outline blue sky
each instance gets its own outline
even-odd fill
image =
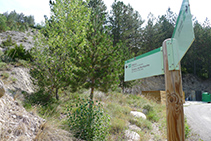
[[[44,15],[50,16],[49,1],[50,0],[38,0],[34,1],[30,0],[0,0],[0,13],[6,12],[7,11],[9,12],[15,10],[19,13],[23,13],[26,15],[34,15],[36,24],[37,23],[41,23],[41,21],[44,21]],[[166,13],[166,9],[167,10],[169,6],[172,10],[172,11],[178,14],[181,6],[182,0],[121,0],[126,4],[130,3],[130,4],[133,8],[139,12],[142,17],[142,19],[147,19],[148,14],[151,12],[156,17],[157,17]],[[191,12],[197,19],[200,23],[203,23],[207,16],[210,21],[211,19],[211,7],[210,9],[211,1],[209,0],[189,0],[191,8]],[[107,6],[109,11],[111,8],[111,6],[114,0],[104,0],[104,1]]]

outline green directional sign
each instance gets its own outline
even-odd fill
[[[179,63],[189,48],[194,40],[195,36],[194,37],[194,32],[192,22],[192,16],[190,11],[190,7],[189,0],[183,0],[183,1],[176,24],[171,40],[172,46],[172,48],[167,48],[167,51],[169,55],[168,59],[169,69],[169,70],[173,70],[177,68]]]
[[[179,70],[179,63],[191,45],[195,38],[194,33],[192,22],[192,16],[190,10],[190,5],[188,0],[183,0],[179,15],[177,19],[176,25],[172,36],[171,40],[166,42],[167,44],[167,51],[169,70]],[[164,74],[163,65],[163,58],[162,47],[159,48],[145,54],[136,57],[129,60],[125,61],[125,81],[128,81],[143,78],[157,75]]]
[[[164,74],[163,65],[163,58],[162,47],[159,48],[154,50],[153,50],[142,55],[136,57],[129,60],[125,61],[125,74],[124,81],[128,81],[137,79],[144,78],[152,76]]]

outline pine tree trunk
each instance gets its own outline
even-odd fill
[[[94,87],[92,87],[91,90],[90,96],[90,100],[93,101],[94,93]]]
[[[90,101],[89,108],[92,109],[92,105],[94,94],[94,86],[92,86],[91,89],[90,97]],[[93,85],[94,81],[92,78],[92,83]]]
[[[56,99],[59,100],[58,89],[57,87],[56,90]]]

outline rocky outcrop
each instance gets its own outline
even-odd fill
[[[126,88],[124,92],[126,93],[135,94],[142,94],[142,91],[156,91],[160,90],[165,91],[165,79],[163,75],[159,76],[157,76],[145,78],[138,80],[136,80],[136,85],[133,86],[133,88]],[[182,80],[183,90],[187,96],[188,95],[192,92],[190,91],[206,91],[210,93],[211,93],[211,86],[210,88],[211,83],[211,79],[205,80],[203,80],[193,75],[189,74],[186,74],[182,75]]]
[[[6,71],[9,75],[9,78],[5,79],[0,78],[1,79],[5,82],[5,86],[1,80],[0,81],[0,89],[2,89],[3,87],[4,96],[0,98],[0,141],[25,141],[44,140],[59,141],[57,140],[72,141],[70,133],[64,130],[58,128],[53,124],[48,122],[44,119],[36,115],[36,109],[32,110],[35,112],[27,112],[23,106],[14,99],[18,97],[18,99],[20,99],[19,95],[23,96],[22,92],[31,93],[32,93],[34,87],[30,78],[29,71],[27,68],[19,67],[11,67],[11,69]],[[10,79],[15,77],[16,81],[11,83]],[[0,74],[2,73],[0,70]]]
[[[144,113],[135,111],[131,111],[130,114],[134,116],[134,117],[146,119],[146,115]]]
[[[127,139],[127,141],[140,141],[140,135],[139,134],[135,132],[130,130],[126,130],[125,132],[125,136]]]
[[[2,41],[4,41],[8,39],[8,37],[11,37],[12,41],[19,46],[21,44],[23,45],[26,50],[27,50],[31,49],[34,45],[34,43],[33,36],[34,36],[36,31],[34,31],[31,29],[29,29],[29,30],[25,32],[13,31],[8,31],[0,33],[0,48],[1,46]]]
[[[0,79],[0,99],[5,93],[5,91],[4,84]]]
[[[0,97],[0,112],[1,110],[0,119],[0,140],[5,140],[3,139],[12,140],[10,141],[15,140],[21,139],[21,138],[29,141],[34,139],[36,136],[39,130],[39,128],[45,120],[37,116],[33,113],[30,113],[25,110],[21,105],[10,96],[6,93],[5,94],[1,99]]]

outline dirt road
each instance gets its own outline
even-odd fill
[[[186,102],[186,104],[184,104],[184,111],[186,118],[187,116],[187,121],[188,123],[191,127],[192,133],[198,134],[199,136],[197,140],[202,139],[200,140],[207,141],[211,141],[211,103],[193,102]]]

